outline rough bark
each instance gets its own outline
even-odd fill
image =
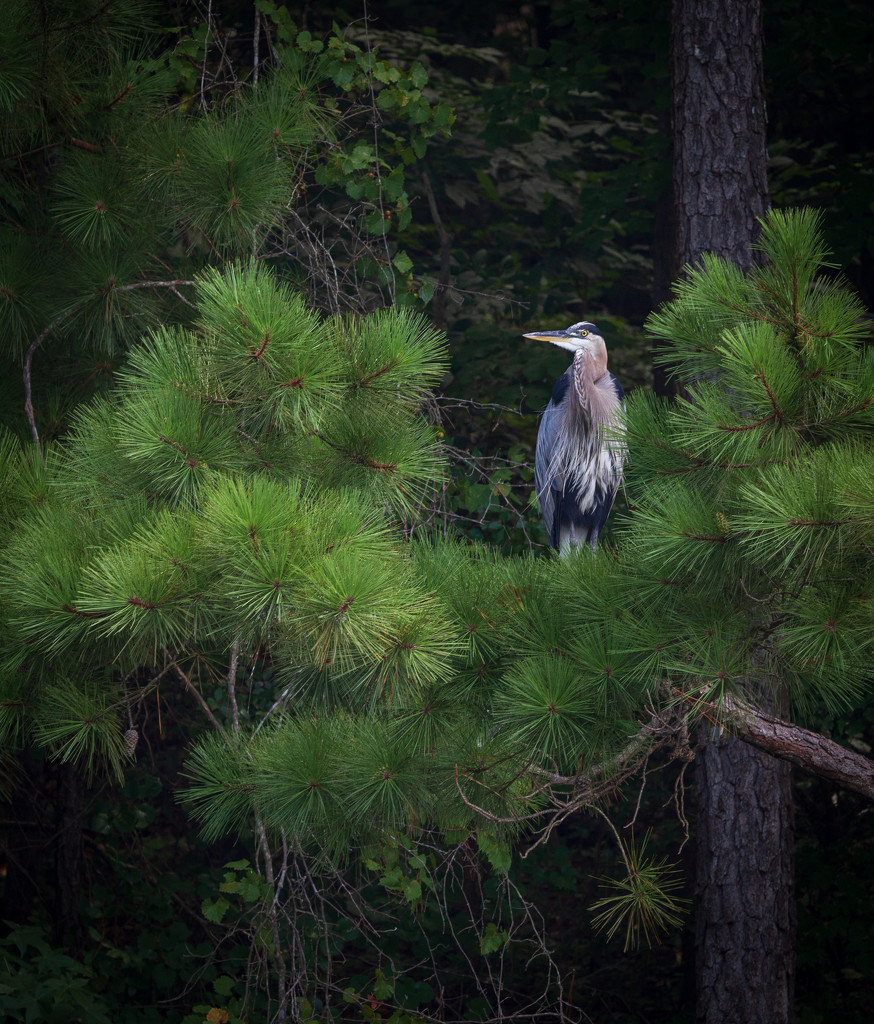
[[[723,702],[722,711],[728,715],[728,723],[733,734],[748,744],[817,776],[824,778],[874,801],[874,761],[842,746],[824,736],[767,714],[752,706],[730,697]]]
[[[793,1017],[795,906],[792,898],[794,826],[789,765],[752,748],[734,737],[710,735],[699,750],[697,764],[699,799],[696,834],[698,907],[696,930],[697,1020],[704,1022],[736,1022],[742,1024],[791,1021]]]
[[[653,264],[652,305],[654,309],[671,300],[673,284],[681,268],[677,263],[675,219],[676,215],[673,192],[673,185],[671,181],[657,200],[653,213],[653,239],[652,244]],[[665,343],[654,338],[652,343],[653,363],[653,390],[659,397],[670,397],[676,393],[676,382],[672,380],[666,365],[656,361]],[[660,130],[665,139],[670,139],[670,119],[667,113],[660,118]],[[665,159],[670,159],[670,148],[663,154]]]
[[[768,204],[766,137],[760,0],[672,0],[672,61],[674,168],[677,242],[680,265],[693,262],[705,251],[713,252],[746,268],[751,265],[750,244],[758,235],[757,219],[763,216]]]
[[[697,913],[696,922],[697,1020],[703,1024],[789,1024],[793,1019],[794,969],[793,830],[790,766],[731,736],[716,737],[704,731],[697,764]],[[746,268],[752,264],[750,248],[767,205],[766,148],[760,0],[672,0],[672,59],[674,162],[677,244],[680,265],[694,263],[704,251],[713,252]]]

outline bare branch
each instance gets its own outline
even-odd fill
[[[439,213],[430,177],[427,170],[423,170],[422,177],[423,187],[433,222],[437,231],[440,245],[440,271],[438,283],[434,295],[434,319],[437,326],[442,330],[445,326],[446,292],[449,284],[451,273],[451,237],[446,231]]]
[[[73,315],[74,310],[66,310],[53,319],[31,343],[25,354],[23,373],[25,396],[25,411],[31,430],[33,440],[39,450],[40,442],[32,401],[32,363],[34,354],[46,339],[51,334],[69,317]],[[179,286],[188,286],[196,284],[191,280],[180,279],[169,281],[140,281],[116,287],[112,290],[119,292],[137,290],[145,288],[164,287],[171,289],[183,302],[190,305],[177,290]]]
[[[725,697],[719,704],[700,701],[688,695],[676,694],[694,705],[696,711],[728,727],[738,738],[763,751],[874,801],[874,761],[841,745],[822,735],[777,718],[734,696]]]
[[[236,695],[236,678],[239,656],[239,641],[235,641],[231,650],[231,655],[227,678],[227,683],[228,693],[232,709],[233,725],[233,730],[235,735],[239,735],[240,731],[240,725],[239,710]]]
[[[178,664],[174,661],[170,667],[174,669],[177,675],[184,684],[186,689],[193,695],[214,727],[220,732],[224,733],[224,728],[218,720],[199,691]]]
[[[204,52],[200,83],[200,102],[203,110],[206,111],[207,107],[205,97],[205,85],[207,62],[213,29],[212,24],[212,0],[209,0],[207,15],[207,31],[204,43]]]
[[[692,756],[688,746],[688,733],[684,719],[671,712],[664,713],[653,710],[651,717],[615,756],[576,775],[567,776],[530,765],[521,772],[542,780],[542,784],[530,796],[548,795],[549,805],[527,814],[497,816],[473,802],[463,790],[459,770],[456,765],[456,786],[464,804],[487,820],[497,824],[505,823],[540,822],[539,835],[532,845],[521,855],[523,859],[548,840],[553,830],[567,818],[585,808],[602,813],[597,806],[598,802],[611,795],[628,779],[638,773],[655,750],[666,747],[673,747],[672,757],[679,757],[686,763]],[[570,795],[563,793],[568,786],[571,790]]]
[[[257,86],[259,77],[260,64],[259,66],[261,25],[261,12],[257,5],[255,7],[254,32],[253,45],[253,86]]]

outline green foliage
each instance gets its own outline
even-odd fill
[[[477,845],[479,849],[486,857],[493,870],[499,873],[506,874],[510,869],[512,857],[512,851],[507,843],[496,841],[495,837],[487,831],[481,828],[477,833]]]
[[[68,356],[75,379],[86,386],[155,325],[189,324],[191,279],[211,264],[249,259],[238,285],[257,308],[251,258],[270,258],[298,274],[314,304],[335,312],[382,306],[399,294],[400,304],[416,304],[409,290],[412,261],[393,237],[410,222],[405,168],[423,157],[430,138],[450,132],[450,109],[425,98],[426,75],[419,62],[401,69],[345,38],[338,27],[323,42],[293,28],[283,7],[264,5],[280,34],[256,79],[224,74],[224,56],[216,66],[210,44],[227,30],[212,18],[186,35],[183,25],[152,36],[137,4],[121,3],[83,17],[74,4],[35,5],[32,0],[13,0],[6,23],[0,86],[0,202],[8,225],[0,260],[0,321],[10,367],[38,353],[31,376],[36,420],[51,434],[61,428],[70,410],[41,352]],[[313,414],[322,384],[329,341],[289,360],[281,337],[271,353],[263,351],[236,383],[256,402],[259,376],[287,372],[287,390],[274,399],[290,418]],[[222,335],[228,345],[251,343],[241,322],[241,333]],[[210,438],[192,423],[193,433],[214,457]],[[199,305],[208,318],[206,277]],[[299,202],[307,199],[313,216],[301,217]],[[386,124],[375,131],[370,122],[377,111]],[[41,53],[40,61],[29,61],[18,49]],[[61,46],[59,40],[73,32],[76,45]],[[57,420],[47,412],[59,403]]]
[[[265,269],[235,265],[223,277],[208,274],[202,286],[203,310],[197,332],[159,331],[132,358],[116,394],[81,413],[70,442],[45,462],[47,498],[34,499],[31,466],[10,441],[3,452],[10,469],[7,503],[20,517],[8,550],[21,560],[21,577],[6,586],[7,612],[21,640],[34,642],[30,664],[37,677],[54,675],[52,659],[76,646],[74,660],[93,682],[70,682],[75,694],[51,685],[41,703],[36,688],[30,730],[58,756],[89,766],[98,757],[118,770],[122,751],[118,669],[159,668],[165,659],[223,650],[236,638],[252,644],[281,640],[292,674],[307,664],[325,670],[360,703],[385,700],[402,704],[438,679],[455,640],[391,535],[395,515],[422,503],[443,470],[433,431],[417,422],[416,400],[440,369],[443,353],[441,338],[409,312],[377,315],[381,346],[365,347],[375,325],[351,320],[321,321]],[[14,666],[28,648],[9,644],[9,728],[19,736],[23,727]]]
[[[480,941],[480,951],[485,955],[499,951],[505,945],[510,935],[506,929],[498,929],[496,925],[492,922],[488,922],[486,926],[482,937]]]
[[[676,896],[683,884],[680,873],[646,852],[650,836],[645,836],[637,846],[632,841],[625,849],[627,875],[620,880],[604,879],[602,883],[613,895],[604,896],[592,905],[592,909],[601,911],[592,919],[595,928],[605,930],[609,939],[624,926],[626,951],[644,943],[648,945],[658,940],[660,935],[681,924],[683,906],[687,901]]]
[[[498,717],[512,729],[514,738],[522,748],[536,755],[554,758],[559,768],[565,771],[573,767],[586,750],[589,726],[593,718],[592,694],[581,686],[577,668],[559,657],[547,657],[520,660],[508,674],[505,688],[499,695],[495,710]]]
[[[246,860],[223,864],[228,852],[205,847],[193,837],[167,783],[154,770],[162,767],[175,774],[183,752],[184,732],[172,726],[163,736],[156,726],[148,740],[160,748],[163,765],[129,764],[122,789],[92,788],[83,822],[87,858],[95,875],[80,908],[84,951],[75,959],[51,937],[43,908],[36,907],[30,924],[9,923],[0,945],[0,1012],[4,1020],[38,1022],[110,1020],[119,1024],[182,1024],[193,1004],[213,1007],[244,1013],[248,946],[234,937],[239,921],[261,911],[264,883]],[[29,865],[29,874],[50,893],[53,864],[49,858]],[[224,900],[229,904],[222,922],[209,921],[204,905]],[[32,786],[39,778],[54,790],[55,778],[39,772],[27,779]],[[260,1012],[267,1003],[258,999],[251,1011]]]
[[[784,688],[800,706],[845,704],[858,696],[869,648],[862,624],[871,583],[869,554],[862,539],[870,515],[855,483],[859,466],[868,462],[874,382],[863,311],[854,294],[819,274],[827,258],[817,216],[809,211],[770,214],[761,227],[762,264],[743,277],[738,270],[710,256],[678,285],[678,298],[650,318],[649,327],[665,343],[664,356],[680,373],[702,375],[688,386],[690,397],[669,408],[644,398],[629,401],[627,424],[632,479],[647,481],[627,532],[639,588],[660,607],[663,635],[674,636],[661,648],[667,669],[699,680],[715,694],[743,691],[751,678],[769,694]]]
[[[237,832],[252,820],[329,863],[345,859],[356,844],[433,826],[446,833],[469,833],[482,810],[503,822],[480,838],[495,871],[507,872],[514,816],[535,813],[544,803],[528,772],[541,764],[572,773],[625,733],[616,709],[631,711],[648,681],[613,650],[614,626],[599,626],[593,616],[609,605],[628,618],[616,595],[612,561],[503,565],[486,551],[451,543],[403,545],[397,530],[432,499],[442,473],[441,452],[417,408],[443,370],[443,341],[419,316],[406,310],[320,320],[291,289],[258,265],[231,263],[222,274],[208,271],[195,288],[199,306],[192,329],[159,329],[131,356],[115,392],[80,412],[68,442],[47,460],[47,500],[22,504],[8,550],[20,561],[19,581],[4,590],[11,633],[3,721],[9,734],[85,767],[121,764],[124,714],[168,673],[211,686],[211,665],[240,657],[250,673],[269,667],[277,687],[266,718],[252,723],[236,708],[214,734],[195,743],[188,769],[191,810],[211,840]],[[54,662],[63,652],[86,678],[105,680],[69,694],[51,684]],[[422,895],[422,878],[397,882],[410,903]],[[23,670],[34,681],[26,701],[17,683]],[[222,897],[205,914],[219,922],[227,908]]]
[[[93,970],[57,949],[51,947],[38,926],[16,928],[0,942],[0,1011],[6,1021],[19,1021],[25,1024],[57,1024],[62,1021],[92,1021],[96,1024],[110,1024],[114,1019],[111,1009],[100,995],[93,991]]]
[[[639,241],[663,182],[655,167],[661,146],[651,109],[631,109],[608,96],[610,67],[569,53],[563,27],[559,28],[548,60],[536,66],[525,59],[531,53],[519,39],[506,56],[492,44],[478,47],[386,30],[374,37],[392,56],[407,53],[414,44],[440,94],[451,97],[458,116],[451,141],[437,140],[428,155],[428,183],[421,186],[425,198],[432,189],[441,220],[453,238],[453,298],[448,307],[452,319],[465,329],[483,320],[513,323],[507,301],[530,302],[530,309],[549,316],[581,303],[600,304],[621,279],[627,289],[647,291],[651,264]],[[417,249],[434,229],[424,223],[430,203],[414,226]],[[423,281],[439,280],[440,268],[433,256]],[[591,52],[592,25],[584,26],[580,38],[588,38],[587,57]]]
[[[865,685],[872,501],[868,464],[872,373],[857,307],[818,273],[825,254],[809,222],[766,229],[766,263],[751,280],[715,260],[693,274],[677,305],[652,322],[695,383],[692,399],[668,408],[639,394],[628,409],[633,518],[615,554],[505,564],[479,546],[403,542],[445,485],[443,518],[468,517],[467,536],[525,547],[533,418],[498,411],[473,444],[477,458],[498,441],[514,464],[448,481],[433,430],[417,413],[446,372],[441,341],[421,318],[388,312],[351,316],[389,298],[413,307],[445,298],[433,223],[450,233],[448,321],[468,334],[455,366],[460,394],[516,406],[523,385],[536,407],[560,367],[529,347],[507,356],[508,301],[562,326],[581,308],[611,307],[611,359],[633,383],[647,380],[634,323],[649,299],[651,215],[664,184],[656,170],[662,144],[648,99],[661,83],[656,63],[626,62],[617,40],[637,33],[651,50],[652,11],[618,26],[579,3],[552,11],[553,38],[510,56],[429,36],[374,35],[377,51],[351,32],[299,31],[287,7],[260,0],[272,48],[257,85],[224,55],[239,45],[211,19],[161,53],[142,36],[138,5],[112,3],[85,20],[70,2],[41,7],[36,47],[31,4],[22,0],[3,13],[0,128],[5,145],[0,195],[9,224],[0,256],[0,324],[13,360],[40,336],[55,349],[35,378],[37,419],[53,434],[67,423],[71,389],[51,380],[62,363],[80,383],[115,371],[116,355],[133,347],[113,394],[77,413],[66,444],[42,458],[2,438],[0,509],[11,534],[4,552],[17,569],[4,583],[0,737],[95,771],[122,768],[122,731],[169,680],[198,691],[219,729],[194,744],[188,766],[194,812],[210,839],[264,825],[271,843],[340,861],[365,840],[379,846],[377,885],[438,929],[452,914],[435,906],[431,825],[452,845],[475,831],[478,850],[508,886],[514,824],[485,829],[479,808],[497,819],[536,813],[542,771],[580,772],[624,743],[642,701],[663,682],[720,696],[757,674],[768,686],[789,679],[796,700],[844,705]],[[271,961],[270,889],[240,860],[190,902],[216,930],[243,916],[256,923],[252,948]],[[408,1022],[434,992],[368,962],[346,991],[362,1019]],[[641,933],[672,920],[670,885],[644,855],[606,913]],[[192,997],[192,1020],[246,1019],[242,976],[230,967]],[[465,954],[511,957],[508,922],[486,905]],[[316,970],[362,941],[304,914]],[[314,300],[269,274],[257,258],[276,260]],[[301,1020],[320,1020],[326,1009],[314,994],[296,1002]],[[120,945],[107,954],[142,975],[146,961]],[[638,71],[647,103],[616,90]],[[466,1000],[458,1019],[486,1015],[485,1001]],[[61,977],[76,973],[49,949],[45,954]]]
[[[87,773],[92,777],[97,766],[104,765],[121,781],[123,775],[124,755],[119,695],[117,688],[102,686],[93,680],[61,681],[55,680],[54,685],[46,689],[40,705],[35,711],[37,742],[51,750],[62,761],[72,760],[84,766]]]

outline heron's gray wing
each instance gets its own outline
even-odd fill
[[[559,497],[563,490],[563,481],[555,481],[552,464],[563,419],[561,407],[550,400],[542,415],[537,438],[535,457],[535,488],[550,542],[553,547],[557,547],[559,539]]]

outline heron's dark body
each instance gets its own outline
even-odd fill
[[[557,549],[586,543],[594,548],[614,502],[622,470],[622,455],[618,447],[604,438],[599,424],[593,422],[589,413],[575,397],[572,365],[556,381],[551,398],[544,411],[538,435],[535,477],[535,484],[551,546]],[[617,404],[623,399],[625,390],[609,371],[597,384],[613,390]]]

